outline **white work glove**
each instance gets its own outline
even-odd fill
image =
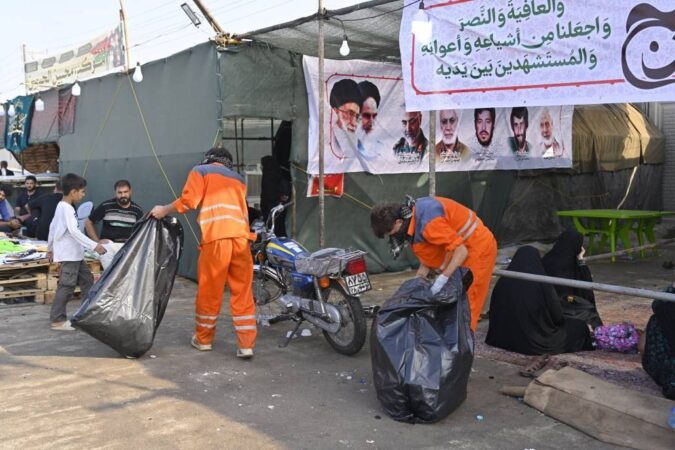
[[[447,282],[449,278],[446,276],[442,274],[440,274],[436,279],[435,281],[431,287],[431,294],[436,295],[442,288]]]

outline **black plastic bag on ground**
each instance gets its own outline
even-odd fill
[[[386,413],[396,420],[411,423],[431,423],[443,419],[457,408],[466,398],[468,381],[473,360],[474,337],[470,327],[470,315],[467,296],[462,280],[464,274],[469,280],[472,274],[466,269],[460,269],[454,273],[446,284],[436,296],[431,295],[429,282],[420,278],[406,281],[378,312],[371,328],[371,355],[374,384],[378,397]]]
[[[175,218],[167,218],[160,220],[150,218],[138,224],[128,241],[116,255],[111,264],[92,288],[81,306],[71,319],[73,325],[127,357],[140,357],[151,348],[156,331],[162,319],[169,300],[182,251],[183,239],[183,228]]]

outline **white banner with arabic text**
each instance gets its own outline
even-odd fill
[[[618,2],[603,0],[514,0],[498,2],[485,0],[425,0],[424,9],[432,25],[431,36],[425,38],[421,32],[413,37],[412,28],[417,6],[404,8],[399,38],[405,87],[406,106],[408,111],[449,108],[473,108],[491,105],[496,107],[593,104],[630,102],[675,101],[675,12],[673,0],[625,0]]]
[[[49,57],[33,61],[26,62],[24,66],[26,91],[31,93],[80,81],[100,76],[125,65],[124,38],[121,24],[110,32],[99,36],[77,47]]]

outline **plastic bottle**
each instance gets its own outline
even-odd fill
[[[670,416],[668,418],[668,423],[671,428],[675,429],[675,408],[672,408]]]

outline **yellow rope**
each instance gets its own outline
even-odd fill
[[[114,106],[121,87],[121,83],[122,79],[120,78],[118,81],[117,88],[113,96],[112,101],[109,107],[105,117],[101,124],[101,125],[92,145],[88,152],[85,162],[85,164],[82,175],[84,177],[86,177],[86,173],[88,168],[89,162],[98,141],[111,115],[112,110]]]
[[[132,81],[131,76],[127,76],[132,93],[139,112],[140,117],[152,151],[155,157],[161,171],[175,199],[179,198],[173,188],[169,179],[158,156],[146,122],[145,118]],[[186,216],[186,222],[196,242],[199,244],[199,240],[190,222]]]

